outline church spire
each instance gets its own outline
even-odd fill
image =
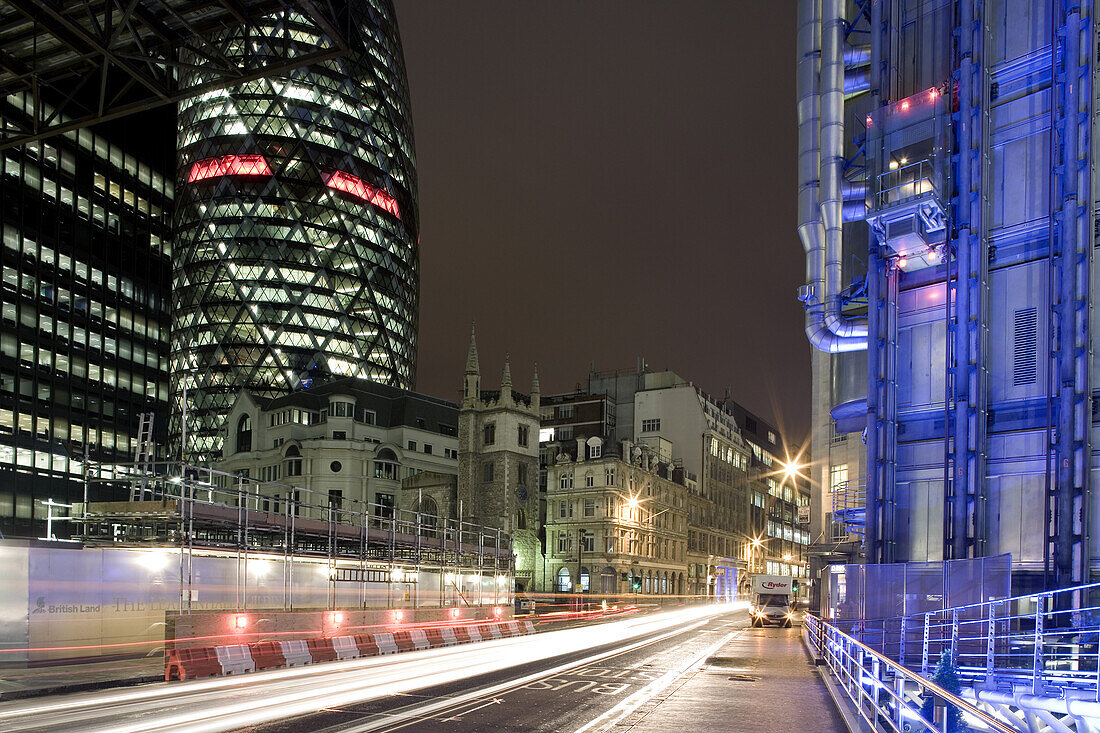
[[[501,388],[502,391],[506,389],[510,390],[512,386],[512,382],[510,368],[510,358],[508,354],[506,354],[502,375]]]
[[[480,375],[479,362],[476,341],[476,325],[473,321],[471,324],[471,332],[466,369],[466,374],[471,375]]]
[[[540,392],[540,386],[537,361],[534,366],[534,373],[532,379],[531,387],[531,391],[532,395],[539,394]]]
[[[467,364],[465,372],[463,394],[463,402],[465,406],[466,402],[480,400],[480,373],[478,356],[476,344],[476,334],[473,322],[471,325],[471,333]]]

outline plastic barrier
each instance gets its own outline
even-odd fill
[[[355,642],[360,652],[361,656],[375,656],[382,653],[373,636],[369,634],[355,635]]]
[[[310,664],[314,661],[310,651],[307,642],[303,640],[298,640],[294,641],[282,641],[278,642],[286,661],[288,667]]]
[[[213,648],[222,667],[222,673],[228,675],[255,671],[256,667],[247,644],[219,646]]]
[[[377,646],[381,654],[388,654],[403,651],[396,642],[394,634],[387,632],[380,632],[372,635]]]
[[[222,668],[213,647],[195,647],[197,648],[170,649],[166,664],[165,680],[170,681],[174,679],[185,680],[222,674]]]
[[[414,628],[409,630],[410,637],[416,650],[431,648],[431,644],[426,631],[423,629],[418,629]]]
[[[336,654],[336,658],[340,660],[358,658],[361,654],[355,638],[350,636],[331,637],[331,642]]]
[[[273,668],[279,668],[287,666],[287,662],[278,643],[271,641],[263,641],[249,644],[250,652],[257,670]]]
[[[337,657],[331,638],[313,638],[306,641],[313,662],[320,662],[335,661]]]
[[[244,673],[257,670],[299,666],[316,662],[340,660],[468,643],[536,633],[533,621],[474,623],[470,625],[403,629],[393,632],[382,632],[352,636],[325,637],[288,641],[266,641],[223,646],[170,649],[166,659],[165,680],[186,680],[202,677]]]

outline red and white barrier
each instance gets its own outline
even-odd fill
[[[282,641],[278,642],[286,662],[286,666],[291,667],[300,666],[313,663],[313,659],[306,640],[296,640],[294,641]]]
[[[371,635],[381,654],[386,654],[395,653],[402,651],[398,646],[395,640],[394,634],[387,632],[379,632]]]
[[[337,660],[337,655],[331,638],[326,637],[307,639],[307,645],[314,663],[332,661]]]
[[[278,642],[270,641],[263,641],[249,644],[251,654],[257,670],[286,667],[287,663]]]
[[[245,644],[173,649],[167,653],[165,675],[166,681],[195,679],[199,677],[238,674],[259,670],[298,666],[318,662],[350,659],[447,646],[535,633],[534,623],[528,620],[521,622],[472,622],[468,625],[421,628],[411,627],[390,632],[284,641],[262,641]]]
[[[242,673],[255,671],[256,667],[247,644],[237,644],[239,645],[218,646],[214,648],[218,661],[222,668],[222,674],[226,675]]]
[[[348,636],[342,636],[338,637],[332,637],[331,641],[338,660],[351,659],[357,658],[361,656],[361,652],[354,637]]]

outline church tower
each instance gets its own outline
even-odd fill
[[[506,356],[499,389],[493,391],[481,390],[476,336],[472,330],[464,379],[463,397],[459,415],[459,458],[458,495],[464,507],[464,520],[499,528],[513,538],[516,558],[516,575],[517,591],[533,588],[540,579],[534,576],[542,569],[539,535],[538,461],[540,416],[537,371],[532,383],[532,394],[524,394],[513,389],[510,361]]]

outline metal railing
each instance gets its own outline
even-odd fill
[[[1035,696],[1071,696],[1100,702],[1100,582],[1073,588],[1018,596],[886,619],[836,620],[830,623],[902,665],[926,674],[945,649],[950,652],[963,683],[1022,689]]]
[[[909,670],[829,623],[808,614],[804,617],[803,632],[805,643],[829,670],[856,713],[870,730],[900,733],[916,733],[920,731],[946,732],[948,728],[948,706],[954,706],[972,729],[996,731],[1000,733],[1017,733],[1016,729],[928,679]],[[927,718],[922,712],[929,697],[933,702],[931,716]]]
[[[862,534],[866,509],[866,483],[862,481],[850,480],[839,482],[831,488],[831,494],[834,519],[847,527],[848,531],[858,534]]]
[[[934,169],[931,161],[924,159],[884,172],[878,176],[875,197],[876,210],[910,200],[929,193],[938,194],[934,179]]]

